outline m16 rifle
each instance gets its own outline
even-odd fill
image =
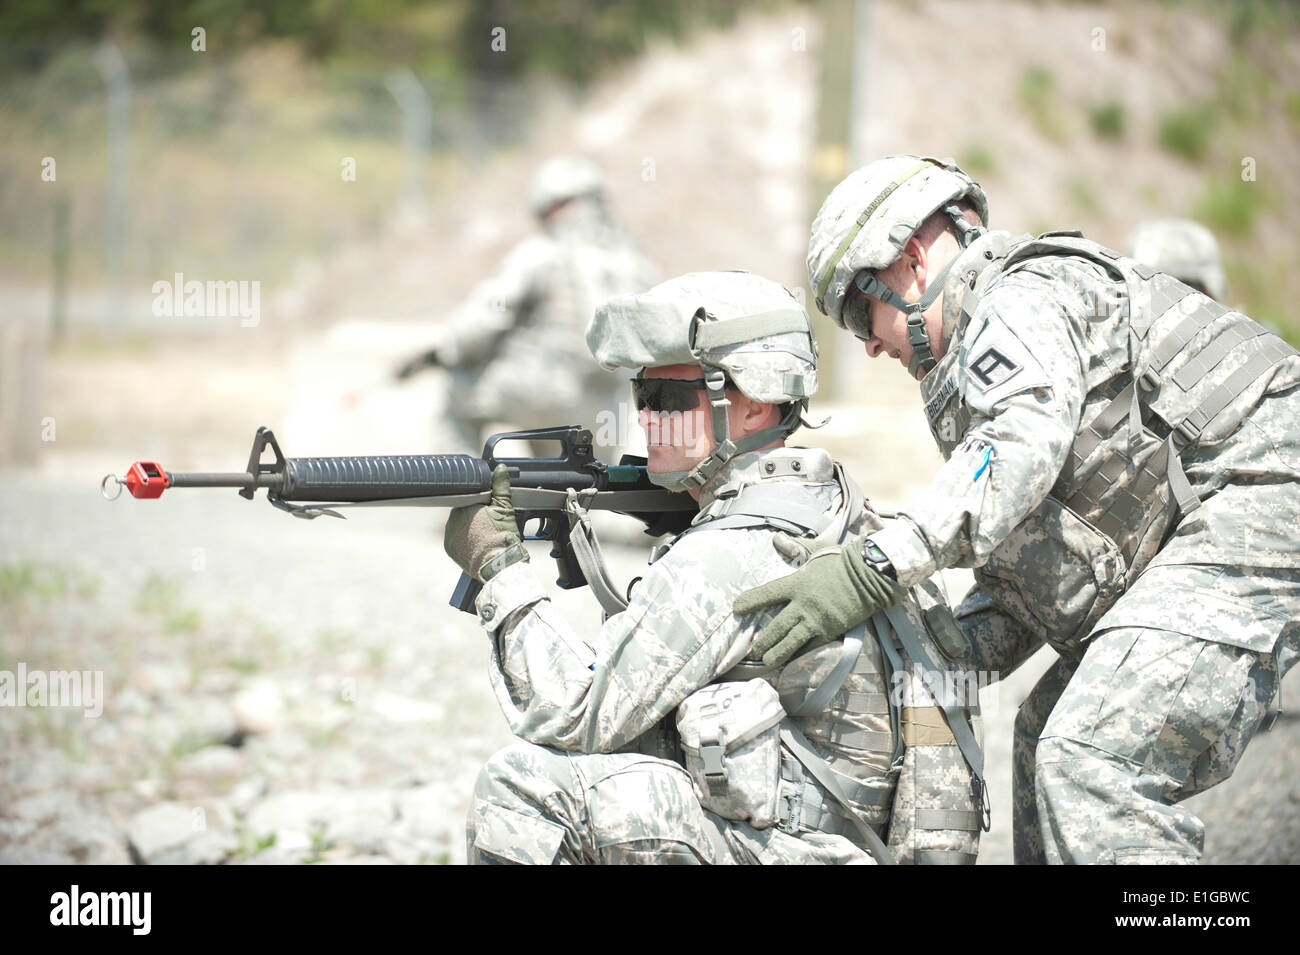
[[[587,510],[607,510],[641,519],[651,536],[683,531],[698,512],[698,503],[687,494],[666,491],[650,482],[643,459],[625,455],[617,466],[595,458],[590,431],[576,425],[495,434],[487,440],[481,457],[460,453],[445,454],[285,458],[271,430],[263,426],[256,432],[245,471],[232,473],[170,472],[154,461],[133,462],[125,477],[106,475],[100,489],[107,499],[116,499],[124,487],[134,498],[155,499],[170,487],[232,487],[250,501],[261,487],[273,505],[300,518],[341,517],[341,507],[386,506],[457,507],[488,503],[495,465],[507,465],[518,525],[525,540],[549,541],[558,567],[557,585],[565,590],[591,584],[604,606],[610,590],[585,517]],[[560,454],[553,457],[499,457],[495,450],[502,441],[559,442]],[[482,584],[463,573],[449,603],[470,614]],[[268,448],[275,460],[261,461]]]

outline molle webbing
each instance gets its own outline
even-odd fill
[[[1246,362],[1231,373],[1195,408],[1179,421],[1170,423],[1175,434],[1188,444],[1196,442],[1206,427],[1255,381],[1276,364],[1286,358],[1295,355],[1297,351],[1271,332],[1246,341],[1262,339],[1262,348],[1254,353]]]
[[[825,680],[800,701],[782,699],[782,704],[790,716],[811,717],[824,711],[843,685],[848,676],[852,672],[862,650],[866,628],[865,623],[857,626],[845,634],[841,642],[841,653]],[[884,749],[891,748],[888,741]]]
[[[851,804],[850,798],[840,784],[843,774],[836,773],[815,751],[793,721],[788,718],[782,722],[780,733],[781,740],[789,751],[845,812],[847,818],[867,849],[880,865],[894,865],[895,861],[879,836],[861,817]]]
[[[956,832],[978,833],[984,827],[981,808],[970,809],[971,803],[955,798],[958,794],[953,790],[937,794],[939,805],[918,805],[913,811],[912,827],[919,833],[928,832],[950,834]],[[917,848],[913,849],[913,863],[920,865],[975,865],[976,854],[952,849]],[[925,778],[942,776],[945,770],[945,763],[938,751],[920,748],[915,751],[917,777]]]
[[[918,633],[901,608],[894,607],[877,614],[870,620],[879,635],[887,628],[892,628],[910,659],[930,673],[944,673],[944,669],[936,665],[927,648],[928,636]],[[984,787],[983,770],[983,754],[961,708],[948,701],[940,699],[939,703],[954,738],[980,789]]]
[[[1055,497],[1113,541],[1126,559],[1129,580],[1146,565],[1138,550],[1158,521],[1171,522],[1194,511],[1200,504],[1182,468],[1180,450],[1195,444],[1210,424],[1276,364],[1296,351],[1258,324],[1162,273],[1155,273],[1077,236],[1046,235],[1013,246],[1004,259],[989,263],[998,273],[979,284],[985,287],[1041,256],[1075,256],[1094,262],[1126,285],[1131,336],[1131,357],[1135,377],[1077,435],[1068,462],[1052,492]],[[1157,332],[1162,319],[1176,309],[1184,314],[1169,329]],[[1200,347],[1192,345],[1208,328],[1231,315]],[[1246,360],[1229,373],[1221,370],[1230,358],[1246,354]],[[1178,506],[1175,512],[1167,507],[1168,497]]]

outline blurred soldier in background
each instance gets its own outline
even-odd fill
[[[534,176],[529,203],[543,233],[524,240],[505,257],[493,275],[475,286],[464,303],[446,320],[438,346],[405,362],[395,373],[401,380],[426,367],[442,367],[451,373],[445,415],[459,449],[477,451],[488,424],[527,428],[578,422],[592,429],[600,443],[603,431],[596,416],[616,412],[626,400],[626,380],[593,364],[583,336],[598,303],[614,295],[645,290],[657,280],[657,270],[613,224],[606,210],[603,175],[595,164],[579,156],[560,156],[547,161]]]
[[[973,567],[977,584],[957,611],[983,663],[1005,672],[1043,639],[1061,654],[1019,710],[1014,756],[1015,848],[1017,862],[1197,862],[1203,850],[1204,826],[1180,801],[1229,777],[1274,700],[1282,677],[1300,654],[1300,392],[1300,354],[1267,329],[1171,277],[1071,233],[1020,236],[987,231],[988,205],[981,187],[955,165],[927,157],[893,155],[855,171],[829,195],[812,226],[807,267],[819,308],[863,341],[869,355],[898,359],[918,380],[929,425],[946,463],[897,519],[844,553],[857,558],[850,568],[812,560],[788,582],[760,587],[738,600],[737,610],[789,604],[754,643],[775,666],[813,635],[838,633],[879,610],[879,577],[910,585],[947,566]],[[856,591],[857,613],[838,613]]]
[[[1139,262],[1172,276],[1190,287],[1220,302],[1227,298],[1227,286],[1218,245],[1211,232],[1203,226],[1190,220],[1168,219],[1143,222],[1134,229],[1126,242],[1126,254]]]

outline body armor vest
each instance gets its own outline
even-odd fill
[[[778,824],[789,831],[822,831],[863,842],[860,821],[882,833],[889,825],[901,768],[915,809],[910,824],[911,844],[893,846],[906,854],[906,861],[934,864],[974,864],[976,853],[926,847],[961,842],[957,832],[972,833],[977,845],[983,801],[982,757],[966,712],[960,706],[902,707],[893,697],[907,658],[931,671],[947,667],[926,627],[933,614],[948,612],[937,592],[926,588],[923,604],[889,610],[888,623],[878,620],[861,625],[829,645],[801,654],[777,671],[747,660],[720,677],[718,682],[764,679],[773,685],[788,716],[782,723],[781,816]],[[766,527],[799,537],[816,537],[828,543],[841,543],[861,531],[867,513],[860,490],[838,464],[834,474],[844,496],[839,512],[831,514],[810,484],[750,484],[732,497],[718,499],[702,510],[692,527],[655,551],[656,560],[685,535],[711,530]],[[905,760],[905,744],[919,747]]]
[[[1047,233],[1037,238],[990,235],[991,262],[968,274],[954,345],[933,382],[923,381],[927,418],[946,459],[970,427],[971,411],[965,406],[956,346],[981,301],[1002,279],[1044,257],[1072,256],[1100,266],[1113,282],[1112,294],[1095,296],[1085,320],[1121,324],[1119,334],[1127,333],[1126,354],[1109,373],[1090,379],[1078,431],[1068,458],[1047,498],[1014,529],[975,573],[979,586],[1011,617],[1063,653],[1077,657],[1095,624],[1150,562],[1182,518],[1201,506],[1182,469],[1180,453],[1187,448],[1220,441],[1237,429],[1268,388],[1273,368],[1297,352],[1261,325],[1177,281],[1072,233]]]

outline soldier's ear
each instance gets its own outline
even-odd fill
[[[745,434],[751,434],[769,427],[773,427],[781,421],[781,408],[775,404],[755,401],[740,393],[737,400],[744,402],[743,412],[741,417],[742,425]]]
[[[908,271],[914,273],[919,269],[923,269],[928,265],[929,251],[925,244],[914,234],[905,245],[902,256]]]

